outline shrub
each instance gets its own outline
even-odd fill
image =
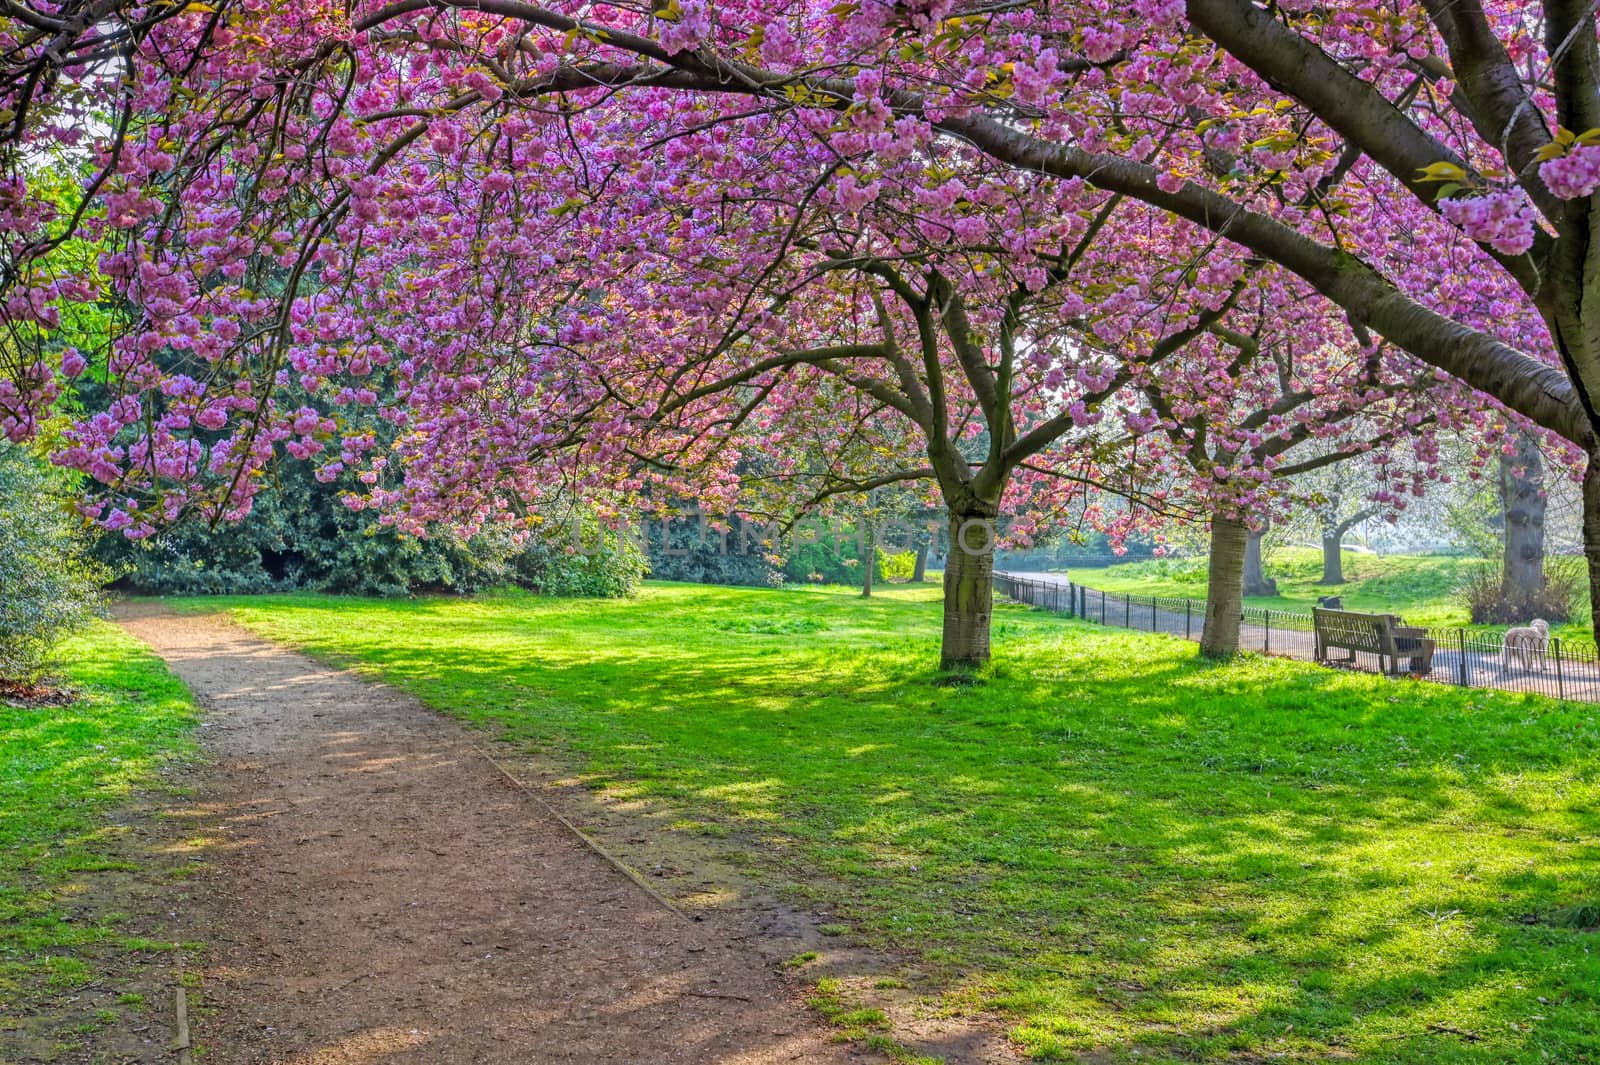
[[[103,572],[87,558],[84,525],[71,509],[71,483],[19,448],[0,442],[0,680],[32,681],[40,674],[57,642],[92,619],[99,605],[98,588]]]
[[[743,518],[729,518],[727,532],[719,532],[707,525],[703,527],[696,516],[690,515],[665,523],[657,523],[648,535],[649,569],[654,579],[716,585],[770,587],[782,585],[782,573],[767,560],[765,545],[760,542],[762,529],[747,526]],[[671,548],[663,547],[663,536]]]
[[[373,513],[352,511],[340,501],[341,487],[317,482],[303,463],[284,465],[278,483],[257,497],[252,513],[243,521],[211,528],[199,523],[182,524],[150,540],[132,543],[119,536],[102,536],[95,550],[114,572],[120,588],[148,594],[254,594],[273,591],[302,590],[358,595],[389,596],[434,591],[469,593],[512,583],[554,595],[629,595],[637,586],[643,563],[640,554],[612,541],[607,551],[591,557],[568,553],[562,544],[518,546],[503,532],[488,531],[469,541],[444,532],[427,538],[411,537],[381,523]]]
[[[649,561],[635,539],[602,530],[597,522],[587,521],[575,548],[570,539],[534,540],[511,556],[511,583],[551,596],[578,598],[621,598],[633,595],[649,566]]]
[[[651,576],[657,579],[707,584],[775,587],[788,583],[861,585],[863,577],[861,562],[862,546],[852,528],[811,524],[803,527],[816,538],[796,537],[793,532],[778,537],[777,550],[787,549],[780,566],[771,560],[773,528],[737,516],[727,520],[727,532],[720,532],[702,523],[691,513],[666,523],[653,523],[647,543]],[[884,579],[884,556],[880,549],[876,580]]]
[[[799,584],[830,584],[860,586],[863,582],[861,558],[862,546],[853,527],[834,529],[814,540],[794,547],[785,560],[783,575],[786,581]],[[882,555],[880,550],[874,577],[875,582],[883,580]]]
[[[892,554],[879,549],[879,568],[885,580],[893,582],[909,582],[914,574],[916,555],[916,551],[911,551]]]
[[[1581,609],[1586,573],[1582,557],[1550,557],[1545,561],[1543,585],[1536,591],[1526,594],[1509,593],[1503,586],[1501,568],[1491,562],[1465,568],[1457,593],[1475,624],[1521,624],[1535,617],[1554,622],[1567,621]]]
[[[352,511],[339,500],[340,487],[318,483],[303,464],[284,465],[274,486],[258,496],[251,514],[244,521],[210,527],[197,521],[180,524],[147,541],[133,542],[114,535],[101,538],[96,553],[116,572],[119,588],[150,594],[250,594],[295,589],[359,595],[401,595],[424,590],[472,591],[509,581],[508,548],[490,537],[470,544],[448,535],[420,540],[381,524],[372,513]]]

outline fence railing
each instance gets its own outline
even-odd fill
[[[1600,702],[1600,653],[1593,642],[1552,638],[1541,647],[1507,647],[1503,636],[1456,627],[1427,627],[1424,632],[1436,644],[1429,672],[1417,675],[1432,682],[1539,694],[1561,699]],[[1206,612],[1206,600],[1108,592],[1066,579],[1050,579],[998,572],[994,576],[994,591],[1015,601],[1106,625],[1199,640]],[[1242,610],[1240,648],[1311,661],[1316,660],[1316,640],[1312,613],[1246,606]],[[1377,654],[1353,652],[1353,661],[1332,664],[1374,673],[1384,671]]]

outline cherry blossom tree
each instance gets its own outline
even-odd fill
[[[110,344],[103,371],[121,390],[103,410],[66,428],[58,456],[111,488],[91,509],[108,527],[141,537],[190,510],[214,518],[241,514],[277,446],[333,479],[357,468],[368,489],[351,503],[381,507],[412,528],[443,521],[465,529],[531,512],[552,485],[667,489],[730,505],[737,499],[741,446],[783,455],[768,444],[823,425],[853,440],[880,440],[876,473],[836,460],[780,472],[820,479],[816,498],[924,479],[936,484],[950,517],[944,664],[969,665],[987,658],[993,526],[1017,473],[1082,482],[1049,452],[1103,402],[1225,310],[1242,268],[1200,231],[1066,183],[1007,168],[969,186],[954,178],[974,156],[909,129],[901,147],[839,143],[825,108],[729,114],[723,100],[658,89],[643,111],[596,91],[582,107],[507,99],[499,77],[457,62],[485,48],[421,32],[360,77],[308,83],[297,103],[241,90],[239,74],[205,83],[245,113],[276,113],[283,122],[263,146],[219,99],[199,108],[160,76],[143,107],[161,118],[118,146],[93,229],[121,241],[100,266],[137,319]],[[230,61],[261,63],[258,35],[214,29],[210,39]],[[447,95],[445,123],[411,105],[430,86]],[[377,454],[373,417],[401,427],[394,447]],[[285,381],[325,403],[279,408]],[[68,379],[85,370],[83,353],[62,354]],[[1093,349],[1072,340],[1087,322],[1101,342]],[[850,161],[878,161],[869,186]],[[1097,252],[1115,232],[1117,255]]]
[[[1219,308],[1238,275],[1210,286],[1191,277],[1200,248],[1227,274],[1245,254],[1281,266],[1346,314],[1363,348],[1381,338],[1562,436],[1584,457],[1594,450],[1583,246],[1594,165],[1594,18],[1564,5],[1400,3],[1384,14],[1290,3],[1264,9],[1246,0],[1091,0],[970,7],[946,1],[777,4],[670,2],[648,9],[493,0],[336,4],[226,0],[206,5],[68,0],[9,5],[3,94],[9,179],[3,209],[5,312],[15,343],[0,394],[0,432],[27,437],[74,374],[103,375],[113,401],[64,430],[59,458],[108,486],[96,516],[137,536],[186,513],[237,515],[277,450],[371,480],[369,500],[409,519],[478,523],[527,506],[528,498],[469,491],[486,476],[619,480],[698,470],[699,490],[733,495],[728,429],[748,424],[749,391],[780,397],[772,376],[846,379],[925,431],[931,474],[954,513],[986,517],[1029,464],[1060,480],[1064,465],[1035,459]],[[94,279],[55,266],[51,249],[82,226],[117,244],[99,268],[129,320],[100,356],[51,346],[60,305],[100,296]],[[1027,299],[1053,288],[1054,319],[1085,315],[1071,300],[1093,295],[1109,355],[1104,376],[1025,313]],[[982,566],[950,573],[958,661],[975,660],[988,609]],[[82,159],[84,196],[65,210],[40,204],[27,170],[48,153]],[[834,296],[852,309],[846,350],[815,342],[817,276],[872,277]],[[1163,218],[1160,240],[1085,260],[1128,215]],[[976,410],[992,436],[983,463],[938,444]],[[810,226],[817,209],[838,219],[873,215],[865,248]],[[326,403],[283,410],[274,388],[295,377]],[[405,427],[394,454],[374,454],[371,414]],[[1591,553],[1600,556],[1600,471],[1590,479]],[[911,259],[906,293],[867,266]],[[897,317],[895,349],[914,352],[909,383],[885,345]],[[771,281],[805,278],[787,298]]]
[[[1051,212],[1045,224],[1062,226],[1058,252],[1029,258],[1021,271],[986,234],[1030,226],[1029,199],[996,187],[976,191],[996,215],[968,228],[967,243],[905,226],[889,206],[783,214],[777,244],[759,261],[727,254],[727,243],[658,223],[659,204],[631,207],[627,222],[600,228],[654,233],[652,252],[608,258],[591,249],[581,263],[584,282],[605,290],[606,300],[575,305],[574,318],[551,326],[575,352],[583,375],[603,386],[584,416],[611,431],[571,433],[583,468],[646,484],[655,477],[732,507],[749,481],[733,468],[737,456],[751,452],[769,456],[761,481],[790,491],[793,511],[808,510],[835,496],[922,482],[935,488],[947,515],[943,662],[948,668],[986,660],[995,526],[1002,512],[1031,513],[1045,494],[1057,505],[1094,482],[1092,453],[1075,430],[1100,420],[1111,397],[1148,374],[1229,308],[1242,289],[1242,264],[1212,264],[1204,277],[1189,276],[1200,249],[1186,246],[1156,218],[1123,227],[1106,214],[1098,227],[1071,210]],[[429,476],[378,500],[433,519],[448,516],[436,507],[484,509],[493,495],[525,491],[514,457],[527,446],[521,439],[505,457],[488,456],[442,494]],[[1150,253],[1164,255],[1175,276],[1136,286],[1093,250],[1112,232],[1130,241],[1142,231]],[[741,249],[758,248],[775,185],[768,183],[759,198],[741,204],[719,189],[719,223],[741,234]],[[433,422],[482,426],[478,397],[435,405]],[[423,437],[428,453],[407,460],[409,476],[433,467],[440,435],[432,430]],[[1082,292],[1109,292],[1093,310]],[[609,454],[603,440],[626,442]]]
[[[1260,276],[1247,297],[1138,386],[1141,410],[1125,419],[1137,431],[1120,441],[1121,457],[1102,462],[1109,475],[1129,485],[1164,485],[1148,493],[1162,508],[1178,504],[1207,518],[1210,538],[1207,606],[1200,646],[1205,655],[1223,658],[1238,651],[1246,556],[1252,527],[1315,503],[1306,490],[1309,475],[1361,461],[1376,471],[1370,501],[1376,509],[1401,510],[1434,479],[1449,476],[1439,469],[1435,432],[1472,422],[1472,391],[1421,372],[1412,359],[1382,343],[1363,346],[1345,323],[1320,302],[1303,298],[1295,286],[1269,274]]]

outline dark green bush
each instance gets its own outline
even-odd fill
[[[150,540],[133,544],[119,536],[102,537],[96,552],[117,576],[118,587],[143,594],[253,594],[273,591],[304,590],[357,595],[388,596],[430,592],[468,593],[514,584],[555,596],[623,596],[635,591],[645,563],[640,552],[609,537],[604,551],[590,555],[567,551],[558,533],[550,544],[535,540],[519,547],[505,533],[490,531],[468,541],[445,532],[426,538],[409,536],[381,523],[373,513],[352,511],[340,501],[341,487],[319,483],[302,464],[285,465],[276,484],[258,496],[252,513],[242,522],[210,528],[196,523],[182,524]]]
[[[619,598],[634,594],[648,567],[648,559],[635,540],[600,528],[597,522],[584,521],[579,535],[573,536],[569,525],[566,532],[532,540],[509,556],[510,578],[508,582],[551,596],[577,598]]]
[[[804,523],[784,534],[737,517],[728,520],[722,532],[692,512],[668,521],[653,520],[643,527],[642,537],[647,547],[651,577],[662,580],[737,586],[777,586],[785,583],[861,585],[863,549],[852,526],[833,526],[819,520]],[[784,555],[781,568],[769,558],[773,545],[763,538],[775,536]],[[889,555],[880,549],[875,580],[886,579]],[[896,562],[909,579],[915,553],[909,553]]]
[[[700,521],[699,515],[689,514],[667,522],[652,522],[644,536],[648,549],[650,574],[654,579],[717,585],[767,587],[781,586],[784,574],[768,560],[761,530],[736,517],[731,519],[725,532]]]

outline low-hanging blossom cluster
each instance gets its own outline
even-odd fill
[[[1421,404],[1446,404],[1452,422],[1492,419],[1493,399],[1566,433],[1568,412],[1537,390],[1475,395],[1501,381],[1463,341],[1560,366],[1544,307],[1517,265],[1552,241],[1551,206],[1595,191],[1596,150],[1580,140],[1538,166],[1536,190],[1493,175],[1494,146],[1450,110],[1462,89],[1438,58],[1449,48],[1425,5],[1407,0],[1380,18],[1354,5],[1281,4],[1277,23],[1404,108],[1409,122],[1465,180],[1443,197],[1409,165],[1357,150],[1333,117],[1283,93],[1223,35],[1229,4],[1093,0],[1005,5],[674,0],[664,7],[221,0],[208,5],[116,4],[64,45],[40,30],[8,28],[12,73],[65,46],[70,77],[0,79],[16,131],[0,203],[7,322],[18,341],[0,376],[0,433],[26,439],[54,418],[54,458],[99,485],[86,510],[108,527],[142,537],[185,515],[239,518],[278,459],[302,461],[410,529],[526,521],[544,496],[602,486],[667,498],[688,494],[728,509],[762,484],[786,483],[797,506],[895,474],[934,483],[948,505],[1076,506],[1116,468],[1139,470],[1129,495],[1167,494],[1106,519],[1125,531],[1186,496],[1249,511],[1279,492],[1274,449],[1291,437],[1335,450],[1400,430],[1423,438]],[[1276,337],[1294,323],[1295,373],[1233,344],[1244,289],[1258,298],[1248,317]],[[1505,0],[1486,6],[1507,53],[1536,64],[1544,47],[1537,27]],[[1305,249],[1357,255],[1405,306],[1381,321],[1360,317],[1392,308]],[[38,169],[80,176],[47,201]],[[104,337],[66,312],[103,303]],[[114,65],[97,50],[121,31],[132,43]],[[1534,80],[1529,108],[1543,122],[1551,101]],[[1208,425],[1200,462],[1180,443]],[[1246,221],[1221,227],[1209,195]],[[1436,343],[1420,320],[1461,328]],[[67,234],[97,254],[64,255]]]

